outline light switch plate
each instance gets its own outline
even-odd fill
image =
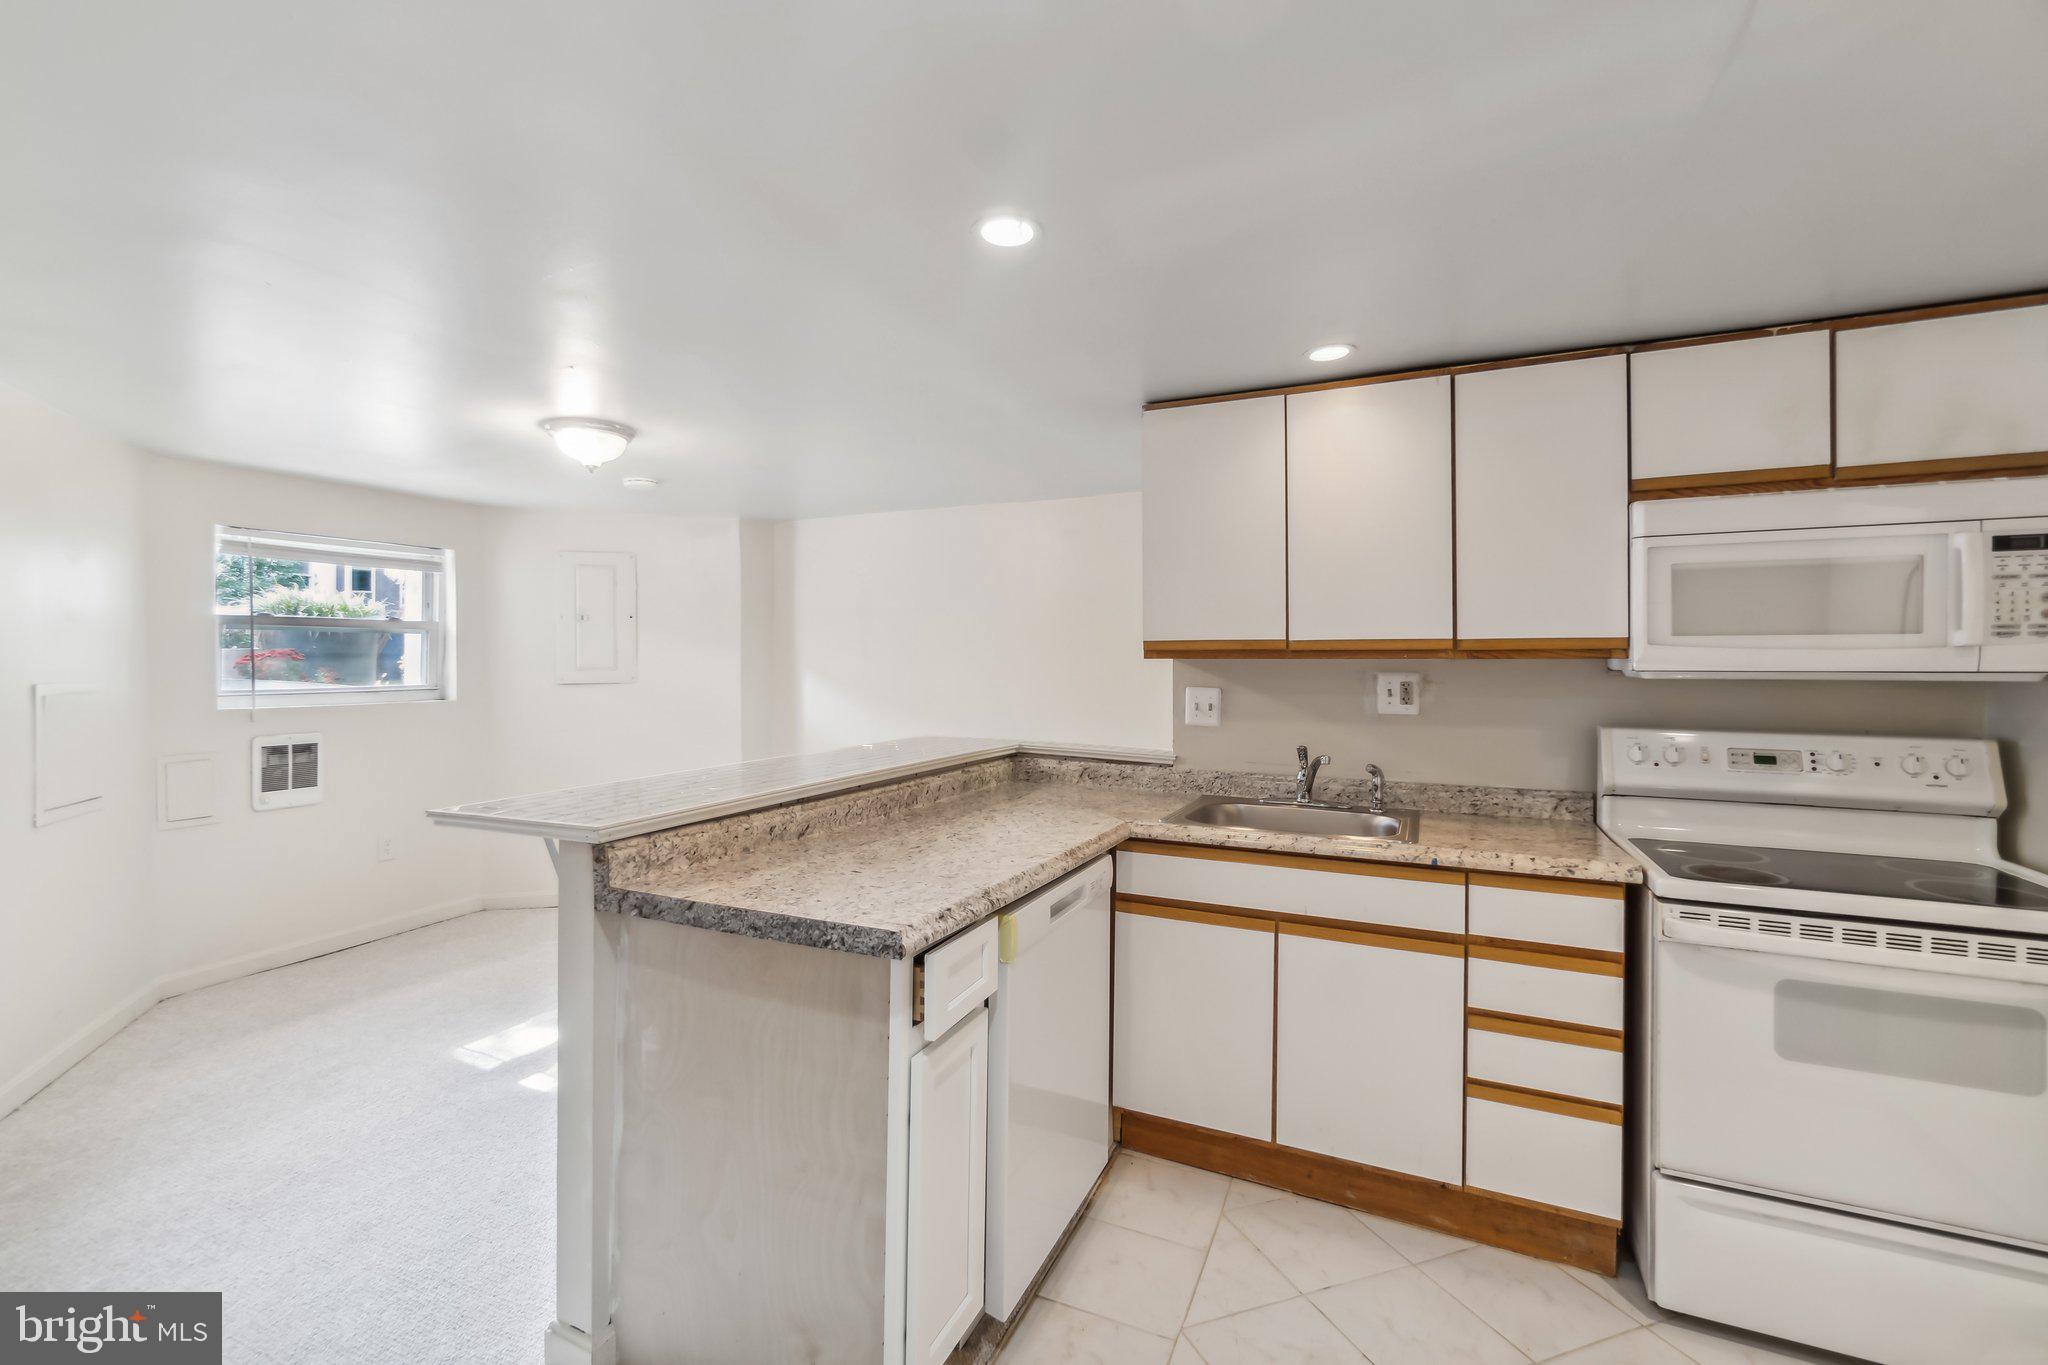
[[[1394,715],[1418,715],[1420,708],[1420,675],[1412,673],[1381,673],[1375,675],[1376,710],[1381,714]]]
[[[1187,725],[1212,727],[1220,724],[1222,689],[1213,687],[1191,687],[1184,688],[1185,694],[1184,720]]]

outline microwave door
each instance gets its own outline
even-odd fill
[[[1986,586],[1980,522],[1640,537],[1631,544],[1631,667],[1638,671],[1818,673],[1974,672],[1978,667]]]

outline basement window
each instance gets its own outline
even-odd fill
[[[214,637],[217,696],[221,709],[340,705],[447,699],[453,696],[453,554],[445,549],[216,526],[214,550]]]

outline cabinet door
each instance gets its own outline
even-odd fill
[[[1641,351],[1629,357],[1632,486],[1640,490],[1825,477],[1831,468],[1830,333],[1815,331]]]
[[[911,1058],[906,1324],[909,1337],[906,1359],[914,1365],[939,1365],[978,1318],[984,1302],[984,1245],[986,1214],[986,1151],[989,1055],[988,1011],[979,1007],[942,1039],[927,1046]]]
[[[1250,1137],[1269,1140],[1272,1133],[1274,937],[1272,922],[1195,911],[1147,912],[1123,909],[1116,916],[1113,1075],[1115,1105],[1129,1110]]]
[[[1899,473],[1932,462],[1959,461],[1998,464],[2048,463],[2048,305],[1840,330],[1836,335],[1837,464],[1842,475]]]
[[[1288,924],[1279,931],[1276,1140],[1284,1145],[1454,1184],[1463,1180],[1464,960],[1461,945]]]
[[[1145,640],[1154,653],[1171,654],[1174,643],[1282,650],[1286,635],[1286,440],[1284,399],[1274,396],[1152,411],[1143,417],[1143,591]]]
[[[1457,634],[1462,645],[1475,649],[1625,648],[1627,631],[1626,577],[1628,468],[1626,366],[1620,355],[1515,367],[1456,376],[1453,384],[1456,428]]]
[[[1450,379],[1440,376],[1291,395],[1286,400],[1289,634],[1295,648],[1448,650],[1452,642],[1452,457]]]

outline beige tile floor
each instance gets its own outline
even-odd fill
[[[1755,1365],[1843,1360],[1665,1313],[1648,1301],[1630,1265],[1614,1280],[1134,1153],[1118,1153],[1100,1193],[998,1361],[1002,1365],[1252,1365],[1452,1365],[1501,1365],[1554,1360],[1579,1365]]]

